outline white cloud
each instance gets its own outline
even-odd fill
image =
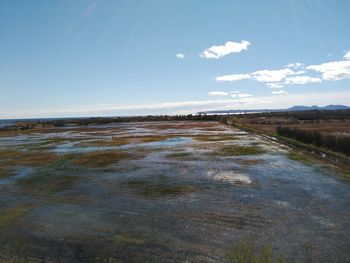
[[[210,96],[226,96],[230,94],[229,92],[219,91],[212,91],[208,93]]]
[[[350,59],[350,50],[348,50],[346,54],[344,56],[345,59]]]
[[[225,81],[236,81],[245,79],[249,79],[252,77],[248,74],[233,74],[229,75],[225,75],[221,76],[215,78],[216,81],[224,82]]]
[[[350,60],[344,60],[342,61],[335,61],[324,63],[317,65],[312,65],[305,67],[309,70],[313,70],[322,73],[322,78],[325,80],[330,80],[332,81],[350,78]]]
[[[288,77],[286,78],[284,83],[287,84],[301,84],[316,83],[320,83],[322,81],[321,79],[316,77],[302,76],[294,76],[292,77]]]
[[[283,80],[285,78],[290,75],[295,75],[304,73],[304,71],[294,71],[288,68],[284,69],[274,70],[260,70],[252,73],[252,76],[259,82],[270,83],[275,82],[279,82]]]
[[[278,89],[283,87],[284,86],[280,83],[266,83],[267,86],[272,89]]]
[[[284,90],[279,90],[277,91],[272,91],[272,94],[277,95],[285,95],[289,93]]]
[[[234,91],[227,92],[223,91],[214,91],[207,93],[211,96],[231,96],[233,98],[244,98],[253,97],[253,95],[252,94],[242,93],[240,91],[236,90]]]
[[[205,58],[212,58],[217,59],[232,53],[238,53],[242,51],[247,49],[250,44],[250,42],[245,40],[243,40],[240,42],[227,41],[224,45],[217,46],[213,46],[205,50],[201,53],[200,52],[200,57]]]
[[[181,53],[177,53],[176,56],[178,59],[183,59],[187,56],[185,54]]]
[[[304,64],[299,62],[294,62],[296,63],[290,63],[287,65],[286,66],[286,67],[291,68],[300,68],[304,66]]]

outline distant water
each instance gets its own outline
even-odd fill
[[[0,128],[7,126],[10,126],[15,124],[18,120],[0,120]]]

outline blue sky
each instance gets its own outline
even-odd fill
[[[123,1],[119,0],[64,0],[50,1],[0,0],[0,118],[125,115],[194,113],[201,110],[233,109],[283,108],[295,105],[350,104],[350,0],[302,0],[230,1],[176,0],[172,1],[156,0]]]

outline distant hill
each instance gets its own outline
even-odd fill
[[[350,110],[350,106],[340,105],[331,105],[333,104],[321,107],[315,105],[311,106],[305,106],[299,105],[295,106],[285,109],[267,109],[243,110],[237,109],[239,110],[221,110],[207,111],[199,112],[196,114],[227,114],[248,113],[269,112],[277,112],[298,111],[319,110]]]
[[[294,106],[285,110],[289,111],[297,111],[314,110],[343,110],[350,109],[350,107],[343,105],[331,105],[333,104],[325,106],[324,107],[320,107],[315,105],[311,106]]]

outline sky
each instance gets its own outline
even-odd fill
[[[305,105],[350,104],[350,1],[346,0],[226,0],[207,1],[199,0],[136,0],[132,1],[120,0],[0,0],[0,119],[17,118],[142,115],[155,114],[188,114],[206,110],[286,108],[295,105]]]

